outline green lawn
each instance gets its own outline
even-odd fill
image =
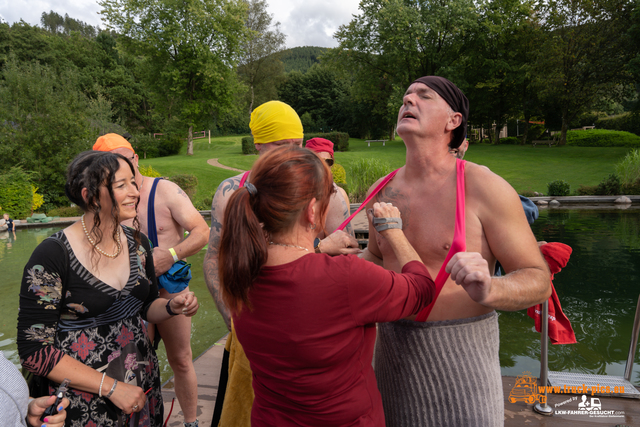
[[[569,182],[572,192],[581,185],[596,185],[614,171],[615,164],[621,160],[630,149],[622,147],[580,147],[568,146],[558,147],[536,146],[525,146],[476,144],[470,146],[465,159],[486,166],[509,182],[518,192],[535,191],[546,193],[548,182],[559,179]],[[195,140],[194,145],[194,156],[186,156],[186,143],[180,155],[155,159],[141,160],[141,164],[151,166],[165,176],[169,176],[181,173],[189,173],[197,176],[199,184],[194,200],[210,197],[215,191],[220,182],[239,173],[213,167],[206,163],[208,159],[218,158],[221,164],[245,170],[250,168],[258,157],[254,155],[243,155],[241,151],[241,136],[213,137],[210,145],[207,139]],[[335,153],[336,162],[344,166],[347,171],[347,182],[350,163],[359,158],[380,158],[388,162],[394,169],[402,166],[405,161],[405,147],[402,140],[388,141],[384,147],[378,141],[369,148],[364,140],[350,139],[350,151]]]

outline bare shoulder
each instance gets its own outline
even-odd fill
[[[343,199],[348,200],[348,196],[346,192],[343,188],[339,186],[334,183],[335,188],[336,186],[336,191]]]
[[[242,178],[243,174],[240,174],[233,177],[226,179],[220,183],[216,190],[212,203],[212,213],[215,208],[225,207],[228,200],[233,193],[240,188],[240,182]]]
[[[158,181],[157,188],[157,192],[162,195],[165,200],[174,201],[177,199],[181,204],[188,200],[190,204],[191,202],[189,197],[180,186],[173,182],[167,179],[163,179]]]
[[[211,213],[211,235],[221,232],[222,223],[225,209],[229,199],[234,192],[239,189],[241,179],[243,174],[241,174],[222,181],[219,185],[212,200]]]
[[[514,188],[504,179],[490,170],[485,166],[467,162],[465,169],[465,184],[467,196],[480,202],[489,208],[494,208],[504,202],[510,202],[519,203],[519,198]]]

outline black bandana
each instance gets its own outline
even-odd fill
[[[457,86],[450,81],[442,77],[436,76],[425,76],[415,80],[412,84],[418,82],[426,85],[437,93],[447,102],[454,112],[458,112],[462,114],[462,121],[459,127],[454,128],[452,141],[449,143],[450,148],[458,148],[464,140],[466,133],[467,122],[469,111],[469,102],[466,96],[460,90]]]

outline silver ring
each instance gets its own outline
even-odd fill
[[[132,409],[134,411],[135,411],[139,408],[139,404],[138,406],[137,404],[133,406]]]

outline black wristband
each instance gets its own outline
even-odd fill
[[[170,306],[170,302],[171,302],[173,298],[169,300],[166,305],[166,309],[169,315],[174,316],[179,314],[174,312],[173,312]]]

